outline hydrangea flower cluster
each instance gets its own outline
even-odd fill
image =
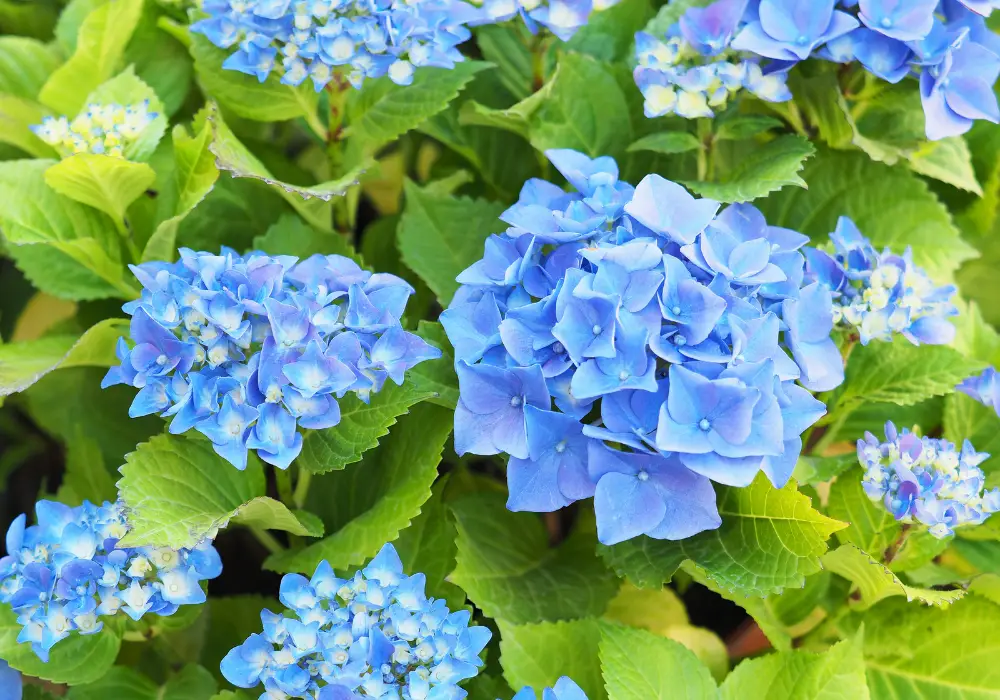
[[[279,65],[283,84],[300,85],[309,77],[318,93],[340,72],[357,89],[365,79],[388,75],[393,82],[402,85],[411,84],[416,66],[452,67],[464,58],[456,47],[472,35],[466,25],[481,16],[478,9],[460,0],[393,0],[376,2],[365,0],[204,0],[202,7],[209,17],[191,25],[192,31],[200,33],[221,49],[238,48],[223,62],[223,67],[256,76],[262,83]]]
[[[956,291],[954,286],[936,287],[924,270],[914,264],[909,247],[901,257],[886,250],[879,254],[850,218],[840,217],[835,233],[829,235],[836,249],[834,255],[815,249],[806,249],[807,271],[833,294],[835,322],[858,332],[861,344],[866,345],[873,339],[891,341],[894,333],[899,333],[915,344],[948,344],[955,336],[955,327],[945,319],[959,313],[950,300]]]
[[[484,257],[457,277],[462,286],[440,318],[454,349],[461,394],[455,417],[455,446],[459,454],[507,454],[510,510],[551,511],[593,496],[600,540],[608,545],[641,535],[678,540],[720,525],[712,481],[746,487],[761,470],[778,486],[788,480],[801,448],[800,434],[826,411],[808,390],[831,390],[843,381],[843,361],[832,338],[832,295],[819,283],[804,284],[803,234],[768,225],[760,211],[749,205],[732,205],[721,211],[718,201],[694,198],[679,185],[650,174],[636,188],[620,180],[613,158],[592,159],[571,150],[550,150],[546,155],[577,191],[569,193],[551,183],[533,178],[524,185],[518,202],[501,216],[510,228],[486,240]]]
[[[226,248],[219,255],[182,249],[177,263],[152,262],[130,268],[144,287],[141,298],[122,307],[132,316],[130,331],[133,348],[120,338],[117,350],[121,365],[108,371],[102,386],[123,383],[140,389],[128,412],[134,417],[156,413],[171,418],[170,433],[178,434],[194,429],[208,437],[217,453],[239,469],[245,469],[249,448],[265,461],[285,470],[303,448],[297,427],[320,430],[340,422],[339,398],[352,391],[365,401],[389,379],[401,385],[406,370],[424,360],[440,357],[440,351],[402,328],[399,322],[413,288],[398,276],[365,271],[352,260],[338,255],[315,255],[301,262],[290,256],[270,257],[257,251],[242,257]]]
[[[520,16],[531,33],[537,33],[539,24],[545,27],[562,41],[567,41],[582,27],[587,23],[592,12],[604,10],[616,4],[619,0],[469,0],[475,4],[481,5],[482,17],[476,20],[474,24],[495,23],[503,22]]]
[[[44,118],[41,124],[30,126],[33,133],[46,143],[56,148],[63,156],[87,153],[123,158],[125,149],[134,140],[157,118],[158,113],[149,111],[149,100],[131,106],[90,104],[71,121],[65,116]]]
[[[959,390],[994,410],[1000,417],[1000,379],[995,368],[989,367],[980,375],[968,378],[961,383],[957,388]]]
[[[869,432],[857,444],[858,458],[865,470],[863,481],[864,490],[872,501],[881,502],[896,520],[907,522],[916,521],[928,526],[930,533],[939,539],[952,535],[958,526],[980,524],[1000,508],[1000,489],[984,490],[985,476],[979,465],[990,455],[976,452],[967,439],[959,453],[948,441],[918,436],[905,429],[899,434],[892,422],[886,422],[884,443]]]
[[[218,577],[223,569],[220,558],[209,541],[191,549],[150,548],[117,548],[117,543],[129,532],[122,504],[106,502],[99,506],[86,502],[75,508],[44,499],[36,504],[37,524],[26,528],[25,514],[13,520],[6,534],[7,555],[0,560],[0,602],[11,606],[23,628],[17,637],[19,643],[30,643],[35,653],[45,662],[53,645],[74,632],[88,636],[103,629],[102,617],[115,616],[120,610],[136,622],[148,613],[169,617],[182,605],[199,604],[207,600],[200,582]]]
[[[322,562],[310,580],[296,573],[282,577],[279,599],[295,616],[285,616],[262,610],[263,634],[254,634],[227,654],[220,667],[225,678],[238,687],[253,688],[262,683],[266,691],[260,698],[285,697],[324,700],[348,700],[356,698],[398,698],[402,700],[459,700],[468,694],[456,684],[477,674],[482,662],[479,655],[492,636],[488,628],[469,625],[470,611],[449,612],[444,601],[424,596],[425,575],[406,576],[394,547],[388,543],[366,567],[347,580],[336,578],[328,562]]]
[[[541,700],[588,700],[587,696],[581,688],[569,677],[564,676],[559,678],[553,687],[543,689]],[[534,689],[530,687],[524,687],[516,694],[512,700],[536,700],[536,695]]]
[[[746,0],[722,0],[705,8],[690,8],[662,38],[646,32],[636,33],[636,64],[634,79],[645,99],[644,114],[651,118],[674,114],[687,119],[713,116],[716,109],[723,109],[731,98],[744,89],[766,101],[779,102],[790,100],[792,96],[786,84],[787,65],[782,62],[761,62],[760,56],[736,51],[731,44],[740,24]]]
[[[939,139],[967,132],[977,119],[1000,123],[1000,111],[992,87],[1000,73],[1000,40],[986,26],[984,18],[999,5],[992,0],[809,0],[720,0],[706,8],[690,9],[667,36],[681,38],[680,51],[668,42],[659,51],[668,64],[698,55],[715,62],[682,72],[678,81],[637,71],[637,80],[647,99],[647,113],[711,116],[711,111],[701,103],[700,93],[724,105],[727,90],[731,92],[740,71],[726,63],[726,57],[734,51],[772,61],[764,71],[776,77],[812,55],[838,63],[860,62],[869,73],[894,84],[911,75],[919,76],[928,139]],[[775,79],[764,91],[766,100],[782,94]],[[643,51],[650,52],[650,41],[636,37],[642,70]],[[674,85],[682,91],[672,99],[670,90]],[[668,108],[674,101],[679,106],[684,98],[683,109]]]

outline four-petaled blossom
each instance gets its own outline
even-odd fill
[[[63,157],[79,154],[94,154],[120,158],[126,157],[129,147],[159,115],[149,111],[149,100],[125,107],[114,104],[88,104],[72,121],[65,116],[44,118],[41,124],[31,126],[31,131],[43,141],[56,148]]]
[[[400,321],[413,288],[395,275],[368,272],[346,257],[315,255],[300,262],[289,256],[270,257],[259,252],[241,256],[225,248],[220,255],[181,249],[181,260],[175,264],[147,263],[131,268],[144,287],[141,298],[124,306],[131,315],[130,334],[134,347],[120,339],[117,352],[121,364],[108,372],[103,386],[123,383],[140,389],[129,411],[132,417],[158,413],[171,419],[170,432],[177,434],[193,429],[208,437],[217,453],[239,469],[246,468],[249,449],[271,464],[285,470],[302,450],[301,429],[325,429],[340,423],[339,400],[352,391],[364,402],[388,380],[402,385],[406,371],[422,361],[439,357],[440,351],[401,327]]]
[[[588,700],[587,696],[580,686],[567,676],[563,676],[557,680],[555,684],[550,688],[543,688],[541,700]],[[512,700],[536,700],[537,696],[534,689],[529,686],[523,688],[517,692]]]
[[[120,548],[116,545],[129,531],[122,504],[106,502],[98,507],[86,501],[76,509],[57,502],[42,500],[36,504],[37,524],[26,528],[26,515],[17,516],[5,535],[7,555],[0,560],[0,603],[10,605],[22,626],[17,641],[27,644],[45,662],[53,645],[74,633],[85,635],[98,633],[104,624],[101,618],[123,612],[136,621],[148,613],[169,617],[182,605],[202,604],[207,599],[201,582],[218,577],[223,569],[218,554],[208,541],[192,549],[175,549],[150,547]]]
[[[882,442],[869,432],[857,442],[858,459],[864,468],[863,487],[870,499],[882,503],[895,519],[904,522],[918,522],[926,525],[933,536],[943,538],[953,534],[957,527],[980,524],[1000,508],[1000,488],[985,490],[985,476],[979,465],[990,455],[976,452],[967,439],[959,451],[948,441],[918,436],[907,430],[898,432],[892,422],[887,422],[885,428],[886,441]]]
[[[678,540],[720,525],[712,481],[744,487],[761,471],[777,485],[787,482],[801,449],[800,434],[822,416],[825,408],[807,390],[832,390],[843,379],[843,363],[833,339],[832,293],[805,277],[804,235],[768,225],[762,214],[750,205],[733,205],[720,211],[719,202],[693,197],[679,185],[652,174],[634,187],[619,180],[618,166],[610,157],[591,159],[574,151],[556,150],[546,154],[576,191],[568,192],[540,179],[526,182],[518,202],[501,215],[510,228],[486,241],[484,257],[459,275],[461,285],[441,322],[455,346],[460,398],[455,416],[455,446],[459,454],[508,454],[509,510],[547,512],[593,496],[599,539],[608,545],[641,535]]]
[[[220,668],[228,681],[242,688],[264,687],[264,697],[303,698],[322,700],[362,700],[366,698],[401,698],[410,700],[459,699],[468,695],[456,683],[474,677],[483,663],[479,656],[492,635],[488,628],[469,624],[472,615],[467,609],[451,613],[443,600],[426,597],[424,590],[426,579],[423,574],[406,576],[394,547],[388,543],[368,565],[347,579],[337,578],[328,562],[322,561],[311,578],[289,573],[281,580],[279,598],[291,615],[261,611],[262,634],[252,634],[244,643],[228,652]]]

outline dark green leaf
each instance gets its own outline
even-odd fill
[[[785,135],[755,149],[733,169],[725,173],[719,182],[690,181],[683,183],[698,194],[724,202],[745,202],[760,198],[790,185],[807,188],[806,182],[799,174],[806,160],[815,154],[815,149],[809,141],[799,135]]]

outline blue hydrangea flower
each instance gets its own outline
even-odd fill
[[[562,676],[551,688],[546,688],[542,690],[542,696],[541,700],[589,700],[584,692],[573,680],[566,676]],[[524,688],[517,692],[512,700],[536,700],[537,697],[534,689],[529,686]]]
[[[110,369],[102,385],[126,384],[140,389],[128,413],[134,417],[156,413],[171,419],[170,432],[177,434],[195,429],[210,439],[216,452],[239,469],[246,468],[248,450],[254,449],[262,460],[285,470],[302,449],[302,438],[297,429],[325,429],[340,423],[339,399],[351,391],[365,402],[389,380],[401,385],[408,369],[425,360],[440,357],[440,351],[401,327],[400,321],[413,288],[395,275],[367,272],[347,257],[315,255],[301,262],[290,256],[271,257],[255,252],[242,257],[227,248],[220,255],[181,249],[178,263],[153,262],[131,267],[144,288],[141,298],[123,307],[131,315],[130,344],[120,338],[117,352],[121,365]]]
[[[956,290],[954,286],[936,287],[924,270],[914,264],[908,248],[901,257],[886,250],[879,254],[848,217],[840,217],[836,231],[830,237],[836,248],[833,255],[812,248],[806,251],[808,274],[830,291],[833,297],[835,323],[856,330],[863,345],[867,345],[872,339],[890,341],[896,332],[915,344],[948,344],[954,338],[955,327],[945,319],[958,313],[950,300]]]
[[[461,454],[508,454],[508,509],[547,512],[593,496],[600,540],[609,545],[640,535],[679,540],[720,525],[712,481],[745,487],[762,471],[778,486],[787,482],[801,448],[800,434],[823,415],[825,408],[809,392],[833,389],[843,380],[843,361],[832,338],[833,305],[831,292],[805,276],[804,235],[768,225],[761,212],[749,205],[733,205],[721,210],[717,201],[695,198],[679,185],[652,174],[634,187],[619,180],[617,164],[610,158],[591,159],[575,151],[555,150],[546,154],[574,189],[569,193],[549,182],[533,179],[524,184],[519,201],[500,216],[510,228],[486,241],[484,257],[459,275],[462,285],[440,319],[455,348],[460,397],[455,417],[455,449]]]
[[[450,612],[443,600],[425,597],[425,575],[406,576],[396,550],[388,543],[366,567],[347,579],[338,579],[329,564],[323,560],[311,578],[289,573],[281,581],[279,599],[287,609],[285,616],[262,610],[262,634],[252,634],[244,643],[230,651],[221,663],[222,673],[230,683],[246,689],[264,685],[263,699],[273,697],[325,700],[345,700],[371,698],[399,698],[403,700],[459,700],[468,694],[456,684],[475,676],[483,663],[479,656],[492,636],[488,628],[470,624],[470,611]]]
[[[31,126],[31,131],[43,141],[54,147],[64,156],[88,153],[120,158],[125,158],[125,149],[139,137],[159,114],[149,111],[149,100],[125,107],[115,104],[89,104],[71,121],[66,116],[44,118],[41,124]]]
[[[857,444],[858,459],[865,469],[862,485],[870,499],[882,503],[896,520],[923,523],[935,537],[943,538],[953,534],[955,529],[962,526],[980,524],[1000,508],[1000,489],[984,490],[985,476],[979,465],[990,455],[976,452],[967,439],[960,452],[948,441],[918,436],[904,429],[900,434],[891,422],[887,422],[885,428],[886,441],[882,442],[869,432]]]
[[[690,8],[664,37],[658,37],[642,31],[636,34],[636,62],[634,80],[645,98],[644,111],[649,118],[674,114],[689,119],[714,116],[714,110],[724,108],[731,98],[744,89],[766,101],[779,102],[790,100],[792,95],[785,84],[785,67],[776,62],[769,66],[733,50],[732,45],[734,35],[741,26],[747,0],[720,0],[706,8]]]
[[[859,0],[859,20],[876,33],[901,41],[918,41],[929,35],[934,23],[934,14],[939,3],[939,0]]]
[[[1000,73],[1000,58],[990,49],[971,41],[966,41],[961,47],[947,54],[942,62],[922,72],[920,82],[921,94],[926,120],[927,136],[933,140],[966,133],[971,128],[975,120],[984,120],[1000,124],[1000,108],[992,88]]]
[[[980,375],[968,378],[961,383],[957,388],[959,390],[994,410],[1000,417],[1000,379],[995,368],[989,367]]]
[[[10,667],[6,661],[0,659],[0,700],[22,700],[22,690],[23,686],[20,672]]]
[[[279,69],[284,84],[299,85],[309,78],[318,92],[340,74],[356,88],[366,79],[386,75],[397,84],[406,85],[412,82],[415,69],[422,66],[452,67],[464,58],[456,47],[472,35],[466,25],[481,17],[479,9],[459,0],[420,0],[411,3],[400,0],[378,3],[358,1],[338,2],[331,0],[205,0],[202,7],[208,17],[192,24],[191,30],[205,35],[218,48],[237,48],[224,62],[223,67],[256,76],[262,83],[272,71]]]
[[[760,0],[755,18],[752,14],[733,42],[733,48],[773,59],[785,61],[797,61],[804,60],[821,45],[858,27],[858,20],[845,12],[835,9],[836,0],[814,0],[804,4],[796,0]]]
[[[193,549],[139,548],[117,548],[117,543],[129,531],[122,504],[106,502],[98,507],[86,501],[76,509],[57,502],[42,500],[36,504],[37,524],[26,528],[26,515],[17,516],[6,533],[6,556],[0,559],[0,602],[12,607],[23,627],[17,642],[26,643],[45,662],[53,645],[74,633],[87,635],[99,632],[103,626],[102,618],[123,612],[136,622],[147,613],[169,617],[181,606],[206,602],[202,582],[219,576],[223,565],[209,541]]]

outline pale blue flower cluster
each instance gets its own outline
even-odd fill
[[[42,500],[36,504],[37,524],[26,528],[25,514],[15,519],[6,533],[6,556],[0,559],[0,602],[12,607],[23,627],[16,640],[29,644],[42,661],[47,661],[52,646],[72,633],[95,634],[103,628],[102,617],[115,616],[120,611],[137,621],[148,613],[169,617],[182,605],[199,604],[207,600],[201,582],[218,577],[222,570],[221,560],[209,541],[191,549],[150,548],[117,548],[117,544],[129,531],[122,504],[106,502],[99,507],[88,502],[73,508],[57,502]]]
[[[261,611],[263,634],[254,634],[227,654],[220,667],[225,678],[238,687],[251,688],[264,684],[262,698],[306,698],[320,700],[348,700],[368,698],[403,700],[459,700],[468,694],[456,684],[476,675],[483,662],[479,656],[492,636],[488,627],[470,626],[470,611],[449,612],[443,600],[425,597],[425,575],[406,576],[396,550],[388,543],[368,565],[348,579],[337,579],[327,561],[322,562],[310,580],[296,573],[282,577],[279,599],[294,616]]]
[[[193,24],[191,30],[202,34],[219,48],[237,48],[223,63],[223,67],[256,76],[262,83],[273,70],[279,69],[282,84],[298,85],[310,78],[316,91],[320,91],[339,74],[357,88],[367,79],[387,75],[396,84],[405,85],[412,83],[415,68],[423,66],[452,67],[463,58],[456,46],[472,36],[466,25],[480,17],[480,10],[459,0],[205,0],[202,9],[209,17]]]
[[[869,432],[857,444],[858,459],[864,468],[863,488],[871,500],[882,503],[895,519],[904,522],[918,522],[927,526],[931,534],[939,538],[950,537],[959,526],[980,524],[1000,508],[1000,488],[985,490],[985,476],[979,465],[990,456],[985,453],[977,453],[967,439],[959,453],[951,442],[918,436],[905,429],[899,434],[892,422],[886,422],[884,443]]]
[[[588,700],[587,696],[581,688],[569,677],[563,676],[557,680],[554,686],[542,690],[542,696],[541,700]],[[516,693],[512,700],[536,700],[537,696],[533,688],[529,687],[525,687]]]
[[[961,383],[957,388],[959,390],[994,410],[1000,417],[1000,378],[995,368],[989,367],[980,375],[968,378]]]
[[[891,341],[896,332],[915,344],[948,344],[954,338],[955,328],[946,318],[959,313],[950,300],[956,291],[954,286],[936,286],[924,270],[913,263],[909,247],[901,257],[886,250],[879,254],[850,218],[840,217],[835,233],[829,235],[836,248],[833,255],[812,248],[806,251],[808,273],[830,290],[833,296],[835,322],[856,331],[862,344],[866,345],[872,340]]]
[[[790,100],[792,96],[786,84],[787,65],[783,62],[762,62],[758,56],[733,50],[732,41],[741,21],[746,0],[721,0],[705,8],[692,8],[661,37],[645,32],[636,33],[636,65],[634,79],[644,97],[644,113],[651,118],[675,114],[684,118],[712,117],[716,109],[724,109],[731,98],[744,89],[766,101],[779,102]]]
[[[459,454],[508,454],[509,509],[549,512],[593,496],[600,540],[608,545],[641,535],[678,540],[720,525],[712,481],[746,487],[761,470],[778,486],[787,482],[801,449],[800,434],[826,411],[808,390],[831,390],[843,381],[842,357],[830,336],[833,325],[831,293],[823,286],[805,279],[804,235],[770,225],[752,205],[732,205],[721,211],[719,202],[692,197],[683,187],[654,174],[635,187],[621,181],[613,158],[591,159],[572,150],[551,150],[545,154],[576,190],[568,193],[552,183],[532,178],[523,187],[519,201],[501,216],[510,228],[486,240],[484,257],[457,277],[462,286],[440,318],[454,349],[461,394],[455,417],[455,447]]]
[[[998,6],[994,0],[752,0],[720,0],[706,8],[691,9],[668,34],[680,38],[681,56],[693,54],[717,59],[691,79],[683,72],[684,81],[711,87],[705,94],[723,104],[730,85],[721,75],[710,81],[719,59],[727,50],[772,61],[763,72],[779,75],[812,55],[840,63],[860,62],[871,74],[895,84],[909,75],[919,75],[928,139],[939,139],[967,132],[976,119],[1000,123],[1000,110],[992,88],[1000,72],[1000,39],[988,29],[983,18]],[[696,97],[687,96],[683,110],[666,107],[672,103],[681,104],[681,95],[696,91],[679,82],[654,81],[643,73],[639,84],[647,98],[647,113],[710,116],[712,112]],[[649,41],[637,41],[640,52]],[[682,92],[671,97],[675,84]],[[668,58],[678,51],[662,50]],[[722,66],[725,74],[738,70]]]
[[[149,111],[149,100],[125,107],[115,104],[89,104],[71,121],[65,116],[44,118],[41,124],[31,126],[31,131],[43,141],[54,147],[64,156],[88,153],[123,158],[127,147],[139,137],[143,132],[159,115]]]
[[[149,262],[131,268],[144,287],[141,298],[122,307],[132,316],[130,330],[131,346],[121,338],[117,352],[122,364],[109,370],[102,386],[123,383],[140,389],[128,413],[133,417],[157,413],[171,418],[170,433],[178,434],[194,429],[208,437],[217,453],[241,470],[246,467],[248,450],[254,449],[262,460],[285,470],[302,449],[302,436],[296,428],[325,429],[340,423],[339,399],[351,391],[366,402],[388,379],[401,385],[407,370],[422,361],[440,356],[440,351],[401,327],[400,321],[413,288],[396,275],[368,272],[347,257],[315,255],[301,262],[290,256],[271,257],[255,251],[243,257],[226,248],[219,255],[182,249],[178,263]]]

